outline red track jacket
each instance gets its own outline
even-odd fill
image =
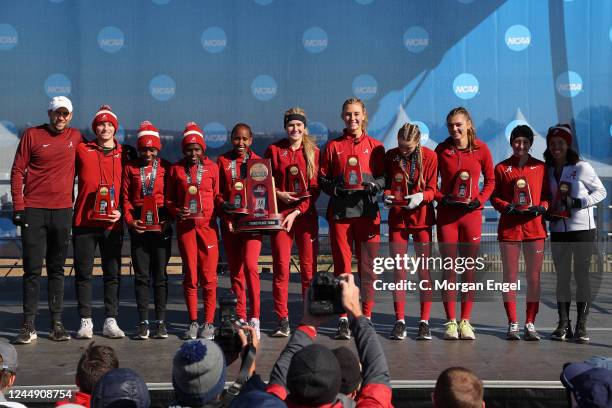
[[[131,223],[134,219],[134,208],[143,206],[142,184],[140,170],[143,163],[141,158],[126,163],[123,170],[121,194],[125,220],[127,224]],[[166,181],[169,176],[170,163],[164,159],[158,158],[159,162],[153,193],[161,215],[164,204],[164,193]],[[145,169],[146,184],[150,183],[150,178],[152,170],[152,165],[148,165]]]

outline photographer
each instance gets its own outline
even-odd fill
[[[353,402],[349,401],[345,396],[339,395],[341,380],[341,370],[337,360],[331,350],[323,346],[314,344],[317,328],[331,317],[331,315],[320,316],[310,314],[310,300],[305,303],[303,320],[292,336],[277,361],[270,375],[270,382],[266,390],[284,400],[288,406],[315,406],[338,407],[353,406]],[[388,366],[380,343],[371,322],[363,315],[360,302],[359,289],[355,284],[352,273],[338,276],[340,280],[342,304],[348,315],[353,317],[351,326],[362,367],[362,384],[360,392],[355,401],[357,407],[368,406],[391,407],[392,394],[390,384]]]

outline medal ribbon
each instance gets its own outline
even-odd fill
[[[150,177],[150,182],[148,186],[146,184],[146,178],[145,171],[146,165],[141,167],[140,166],[141,185],[143,198],[146,196],[153,194],[154,185],[156,178],[158,166],[158,161],[159,160],[155,159],[152,165],[152,169]]]
[[[248,161],[250,156],[248,152],[249,151],[247,151],[244,156],[244,160],[241,164],[240,169],[240,179],[245,179],[246,177],[246,166],[242,166]],[[232,182],[236,180],[238,178],[236,169],[237,165],[237,159],[231,161],[230,165],[232,180]]]
[[[196,179],[196,184],[199,189],[201,183],[203,171],[203,166],[201,162],[198,162],[197,166]],[[191,172],[190,168],[186,165],[185,167],[185,171],[187,184],[191,184],[192,182]]]

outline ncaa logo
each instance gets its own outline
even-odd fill
[[[329,133],[327,127],[323,123],[317,122],[311,122],[308,126],[309,135],[315,139],[316,144],[320,147],[324,146],[327,142]]]
[[[528,28],[524,26],[520,25],[513,25],[506,30],[505,37],[505,42],[507,46],[510,50],[517,51],[521,51],[525,49],[530,45],[531,41],[531,34]]]
[[[259,5],[265,6],[270,4],[275,0],[255,0],[255,3]]]
[[[124,45],[124,35],[122,31],[118,28],[113,26],[108,26],[100,30],[97,37],[98,44],[102,50],[108,53],[114,53],[120,50]]]
[[[251,82],[251,92],[255,98],[261,101],[267,101],[273,99],[277,92],[277,84],[275,80],[271,76],[267,75],[259,75]]]
[[[115,137],[119,143],[123,144],[125,140],[125,130],[123,126],[119,125],[119,126],[115,134]]]
[[[372,98],[376,95],[377,91],[377,83],[376,79],[372,76],[368,74],[363,74],[358,76],[353,80],[352,87],[353,94],[359,98],[364,100],[368,100]]]
[[[328,35],[324,30],[319,27],[311,27],[304,32],[302,42],[304,47],[308,52],[313,53],[319,53],[323,51],[327,48],[328,44]]]
[[[205,140],[208,147],[215,148],[219,148],[223,146],[227,141],[228,133],[227,129],[220,123],[212,122],[207,124],[203,129],[205,136]]]
[[[456,77],[453,83],[453,90],[456,96],[462,99],[466,100],[471,99],[476,96],[479,91],[479,83],[476,77],[469,73],[462,73]]]
[[[218,53],[224,50],[227,44],[227,38],[226,34],[222,28],[216,26],[207,28],[202,34],[201,39],[201,43],[204,49],[210,53]]]
[[[0,24],[0,50],[5,51],[10,50],[16,46],[18,42],[18,36],[17,32],[14,27],[8,24]]]
[[[612,138],[612,125],[611,123],[609,130],[610,135]],[[15,129],[15,135],[16,133],[16,127]]]
[[[68,77],[60,73],[56,73],[49,76],[46,80],[44,84],[44,88],[46,93],[49,98],[56,96],[65,96],[71,94],[71,82]]]
[[[429,34],[423,27],[419,26],[414,26],[407,29],[403,36],[403,43],[407,50],[414,53],[419,53],[429,46]]]
[[[176,85],[174,80],[170,76],[166,75],[158,75],[151,80],[149,86],[149,91],[152,97],[159,101],[167,101],[172,98],[175,94],[176,90]]]
[[[557,91],[561,96],[568,97],[573,97],[579,94],[583,89],[583,84],[582,79],[579,74],[573,71],[568,71],[560,74],[557,78],[555,83]]]
[[[418,126],[421,136],[420,141],[421,145],[424,145],[429,139],[430,132],[428,126],[424,123],[420,121],[411,121],[411,123]]]
[[[526,125],[529,126],[529,125],[526,121],[522,120],[514,120],[510,122],[509,122],[505,129],[505,136],[508,141],[510,141],[510,137],[513,129],[518,126],[522,125]]]

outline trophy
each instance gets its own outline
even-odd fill
[[[189,211],[189,215],[184,218],[192,219],[203,218],[202,205],[198,186],[193,183],[188,183],[187,191],[185,195],[184,208],[187,208]]]
[[[570,209],[568,206],[567,202],[571,192],[571,184],[565,181],[559,182],[559,187],[553,203],[551,207],[548,212],[551,216],[562,218],[569,218],[571,215]]]
[[[286,191],[288,192],[295,193],[293,197],[300,199],[310,197],[310,194],[308,190],[308,186],[306,182],[303,174],[297,165],[293,164],[288,166],[286,170],[287,171],[286,184]]]
[[[238,179],[232,182],[232,186],[228,202],[232,205],[232,208],[228,208],[226,211],[230,213],[241,214],[248,214],[246,199],[246,192],[245,185],[243,181]]]
[[[94,220],[101,221],[111,221],[113,211],[115,210],[115,206],[114,187],[109,188],[107,185],[103,184],[98,187],[95,200],[94,209],[90,213],[90,218]]]
[[[458,173],[455,179],[455,183],[454,185],[453,192],[451,195],[451,201],[457,203],[468,204],[471,200],[471,177],[469,171],[465,169],[461,169]]]
[[[154,195],[145,195],[143,205],[141,211],[141,215],[140,219],[142,224],[141,225],[146,231],[157,232],[161,232],[161,226],[159,220],[158,209],[155,197]]]
[[[343,189],[348,190],[363,190],[364,186],[362,185],[363,181],[361,169],[357,155],[349,155],[344,171]]]
[[[394,197],[391,201],[391,206],[404,206],[408,204],[408,200],[403,198],[410,194],[409,184],[406,173],[402,170],[398,170],[393,176],[391,183],[390,195]]]
[[[530,192],[530,188],[527,180],[523,177],[521,177],[516,180],[514,187],[514,198],[512,203],[517,210],[526,210],[532,206],[532,200]]]
[[[282,216],[278,214],[277,207],[274,179],[272,175],[270,159],[251,159],[248,163],[246,186],[246,202],[248,214],[240,218],[236,222],[236,230],[241,232],[245,231],[280,230],[282,222]]]

